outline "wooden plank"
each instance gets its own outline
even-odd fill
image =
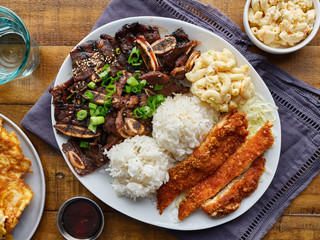
[[[40,45],[52,45],[50,46],[65,45],[74,46],[84,37],[89,33],[94,24],[98,19],[110,0],[104,1],[69,0],[67,1],[44,1],[40,0],[32,1],[32,5],[28,0],[6,0],[1,1],[1,5],[9,8],[17,13],[22,18],[31,34]]]
[[[320,230],[319,232],[320,226],[319,215],[314,217],[310,216],[302,216],[296,215],[294,216],[284,216],[280,217],[276,223],[270,231],[266,235],[263,239],[266,240],[275,240],[273,239],[282,240],[301,240],[301,239],[305,240],[309,240],[320,239]]]

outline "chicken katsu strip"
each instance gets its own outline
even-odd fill
[[[253,163],[246,173],[242,176],[230,183],[214,197],[208,200],[201,205],[202,209],[207,215],[212,216],[220,217],[225,216],[237,210],[240,206],[241,202],[244,198],[249,196],[258,188],[259,180],[265,169],[265,164],[266,160],[262,157],[258,157]]]
[[[226,185],[236,177],[240,176],[252,163],[257,157],[263,154],[266,150],[272,146],[274,139],[271,129],[272,125],[269,120],[258,132],[239,148],[237,150],[216,172],[194,187],[190,189],[187,194],[186,199],[180,202],[178,214],[178,217],[181,221],[187,217],[203,203],[208,199],[212,197]]]
[[[239,113],[235,110],[226,115],[213,127],[205,138],[189,157],[181,162],[176,166],[169,170],[169,181],[165,184],[161,186],[157,193],[158,207],[160,215],[166,207],[169,206],[172,201],[184,191],[194,186],[211,174],[233,154],[237,148],[241,146],[248,134],[247,127],[249,126],[244,113]]]

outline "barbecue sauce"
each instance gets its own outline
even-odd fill
[[[76,238],[81,239],[89,238],[95,235],[99,230],[102,223],[102,218],[101,214],[95,205],[91,202],[87,200],[83,199],[79,199],[70,203],[65,209],[62,216],[62,223],[67,232],[72,236]]]

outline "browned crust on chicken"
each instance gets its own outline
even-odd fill
[[[207,178],[203,181],[194,187],[190,189],[187,194],[186,199],[180,202],[178,216],[179,219],[182,220],[189,216],[189,215],[199,207],[208,199],[214,196],[218,192],[226,185],[235,178],[241,175],[252,163],[256,158],[264,153],[268,149],[273,145],[274,139],[273,135],[271,130],[272,124],[268,121],[261,129],[235,152],[214,174]]]
[[[157,193],[158,207],[160,214],[162,213],[165,208],[169,206],[172,201],[184,191],[194,186],[203,180],[211,174],[231,156],[236,150],[239,147],[243,144],[248,133],[247,129],[248,123],[243,113],[239,113],[235,110],[227,115],[213,128],[210,131],[204,140],[194,151],[188,158],[169,170],[169,181],[165,184],[161,186]]]
[[[259,180],[265,169],[265,162],[266,162],[265,158],[258,157],[253,163],[247,172],[241,178],[234,182],[229,184],[223,192],[219,193],[215,197],[208,200],[201,205],[202,209],[207,215],[212,216],[220,217],[225,216],[237,210],[240,206],[243,199],[249,196],[258,188]]]

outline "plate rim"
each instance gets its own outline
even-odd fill
[[[38,215],[34,225],[31,230],[27,231],[26,239],[31,239],[34,234],[36,231],[39,225],[43,215],[46,197],[46,188],[45,177],[43,167],[39,156],[34,146],[31,141],[18,125],[10,119],[1,113],[0,112],[0,117],[3,118],[6,123],[7,124],[11,125],[11,127],[15,130],[12,132],[17,132],[21,135],[22,139],[23,140],[19,139],[20,144],[21,146],[21,141],[24,141],[28,146],[32,153],[35,157],[34,161],[38,166],[40,170],[39,174],[41,181],[41,185],[43,185],[43,190],[40,197],[41,203],[40,207],[37,209],[40,209],[40,214]],[[17,227],[19,227],[19,223],[18,222]],[[17,229],[15,228],[12,230],[14,231]],[[8,133],[10,133],[7,128]],[[32,190],[31,186],[29,185],[31,189]],[[23,153],[23,148],[22,151]]]
[[[260,83],[267,89],[272,101],[271,104],[276,105],[274,100],[269,89],[261,77],[251,64],[238,49],[237,49],[227,41],[218,35],[204,28],[182,20],[164,17],[152,16],[139,16],[137,17],[133,17],[123,18],[118,20],[112,21],[101,26],[88,34],[79,42],[75,45],[73,49],[79,45],[87,41],[94,35],[100,32],[104,28],[109,25],[117,25],[121,26],[135,22],[144,21],[150,21],[149,25],[158,26],[155,22],[158,20],[171,21],[185,25],[189,25],[191,28],[200,29],[208,34],[214,35],[215,37],[220,39],[227,46],[225,46],[228,50],[232,49],[232,52],[237,52],[246,62],[249,66],[250,71],[253,71],[258,78],[260,79]],[[164,226],[163,224],[155,222],[150,222],[141,219],[125,212],[124,210],[120,210],[113,205],[109,205],[106,201],[95,194],[92,190],[88,188],[83,176],[82,177],[77,174],[69,162],[65,154],[63,153],[62,148],[58,143],[59,148],[62,153],[63,157],[70,169],[77,178],[86,188],[89,191],[103,202],[117,211],[122,213],[132,218],[145,223],[156,226],[174,230],[189,231],[206,229],[218,226],[224,224],[233,220],[239,217],[243,214],[250,210],[268,189],[274,177],[279,163],[281,147],[281,126],[279,113],[275,109],[276,119],[279,121],[276,121],[277,127],[280,129],[277,133],[278,142],[279,144],[277,153],[276,151],[277,159],[275,170],[272,174],[272,178],[259,198],[254,201],[249,208],[240,214],[233,218],[224,222],[215,225],[202,227],[197,227],[188,229],[184,228],[178,228],[174,226]],[[52,129],[53,129],[56,141],[58,142],[57,136],[58,136],[53,126],[55,123],[54,114],[53,100],[52,102],[53,97],[51,97],[51,111]],[[55,81],[54,86],[58,85],[56,80],[61,76],[63,66],[67,64],[71,59],[69,53],[68,55],[62,64],[60,68]],[[63,82],[67,81],[69,79],[65,79]],[[147,24],[146,22],[141,24]],[[100,171],[98,168],[96,171]],[[182,28],[185,26],[181,26]],[[72,75],[71,73],[70,79]]]

